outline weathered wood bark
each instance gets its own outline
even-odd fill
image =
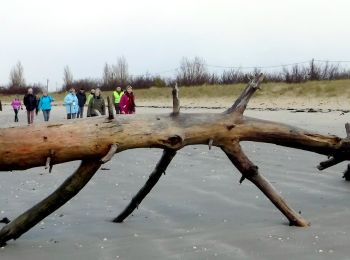
[[[349,159],[349,156],[347,152],[342,152],[340,151],[331,156],[330,157],[328,160],[321,162],[320,163],[317,167],[319,170],[323,170],[327,168],[331,167],[348,159]],[[348,142],[350,142],[350,124],[346,122],[345,127],[347,136],[346,137],[344,140],[345,140]],[[346,174],[346,172],[344,175],[345,178]]]
[[[4,245],[9,239],[16,239],[19,237],[38,223],[43,219],[59,208],[78,193],[88,182],[100,167],[101,163],[97,160],[91,160],[89,161],[83,161],[79,167],[56,191],[30,209],[25,212],[5,226],[0,231],[0,246]]]
[[[107,98],[107,103],[108,115],[108,119],[110,120],[114,119],[114,111],[112,102],[109,96]]]
[[[287,218],[292,226],[293,225],[303,227],[308,226],[309,222],[302,218],[299,214],[289,207],[285,201],[278,193],[269,181],[260,174],[258,170],[258,167],[253,164],[244,153],[241,148],[239,144],[234,144],[230,147],[224,147],[222,148],[230,160],[235,166],[242,174],[241,183],[246,178],[256,185],[268,198]]]
[[[21,127],[0,129],[0,171],[22,170],[40,166],[45,166],[51,150],[56,154],[50,163],[55,164],[76,160],[101,158],[109,151],[111,144],[116,144],[119,152],[130,149],[151,147],[165,149],[179,149],[187,145],[206,144],[212,139],[214,146],[222,146],[228,143],[244,141],[252,141],[269,143],[301,149],[329,156],[343,154],[345,158],[349,158],[350,144],[348,140],[332,135],[323,135],[283,124],[240,116],[233,114],[180,114],[176,117],[164,114],[154,115],[143,114],[135,115],[118,115],[115,120],[109,120],[103,117],[97,117],[61,122],[34,125],[29,127]]]
[[[177,83],[176,83],[173,88],[172,92],[173,102],[173,115],[178,115],[180,111],[180,103],[179,99],[178,92],[179,91]]]
[[[320,169],[331,166],[339,162],[350,159],[350,139],[349,126],[347,126],[347,137],[343,138],[333,135],[324,135],[283,124],[246,117],[243,114],[250,98],[259,87],[263,77],[260,75],[251,81],[230,109],[220,114],[185,114],[179,113],[180,109],[177,86],[173,88],[173,110],[170,114],[148,115],[119,115],[115,116],[110,112],[108,118],[102,117],[96,117],[78,120],[70,120],[63,122],[37,124],[32,126],[0,129],[0,171],[21,170],[39,166],[47,166],[51,168],[55,164],[78,160],[83,160],[80,169],[71,177],[55,192],[46,199],[4,227],[0,232],[0,241],[4,244],[7,240],[17,238],[33,226],[44,217],[50,214],[77,193],[86,183],[101,164],[110,160],[115,153],[130,149],[151,147],[165,149],[163,156],[150,178],[122,214],[115,219],[118,222],[125,219],[145,197],[157,182],[161,174],[169,164],[176,151],[188,145],[201,144],[220,147],[232,162],[242,174],[242,182],[246,178],[255,184],[275,205],[287,218],[291,225],[305,226],[309,223],[287,205],[285,201],[265,178],[260,175],[257,168],[246,156],[241,150],[239,143],[243,141],[251,141],[268,143],[300,149],[325,155],[331,157],[329,161],[321,163]],[[111,112],[111,102],[108,107]]]
[[[108,153],[99,161],[103,164],[111,160],[114,155],[117,151],[118,147],[116,144],[112,144],[109,151],[108,152]]]

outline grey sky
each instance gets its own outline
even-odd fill
[[[83,0],[63,0],[59,1],[41,0],[0,0],[0,85],[7,85],[11,68],[20,60],[23,64],[26,81],[30,83],[40,82],[44,84],[50,78],[50,89],[55,89],[57,82],[58,88],[62,83],[63,69],[65,65],[69,65],[75,78],[101,78],[104,62],[115,63],[118,56],[125,56],[129,64],[130,74],[154,73],[178,67],[181,58],[199,56],[204,58],[208,64],[231,66],[275,65],[307,60],[312,58],[338,60],[349,60],[350,39],[349,35],[350,17],[350,1],[344,0],[323,1],[319,0],[215,0],[209,1],[201,0],[180,0],[176,1],[160,0],[139,1],[135,0],[120,1],[104,0],[93,1]]]

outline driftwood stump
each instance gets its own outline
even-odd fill
[[[60,122],[39,124],[28,127],[4,128],[0,130],[0,171],[23,170],[30,168],[41,166],[51,169],[55,164],[78,160],[83,161],[75,173],[66,180],[58,189],[45,199],[3,227],[0,231],[0,244],[4,245],[8,240],[16,239],[57,209],[63,205],[81,190],[103,163],[109,161],[115,154],[129,149],[150,147],[164,149],[163,155],[145,184],[132,200],[123,212],[112,221],[117,222],[123,222],[134,210],[151,190],[165,171],[178,150],[188,145],[203,144],[221,148],[231,162],[242,174],[241,183],[245,178],[258,187],[289,221],[290,225],[305,227],[310,224],[287,204],[267,179],[262,176],[258,169],[243,152],[240,145],[240,141],[249,141],[269,143],[318,153],[330,157],[317,167],[322,170],[343,161],[350,159],[350,125],[346,125],[347,137],[343,138],[333,135],[324,135],[279,123],[250,118],[243,115],[249,100],[259,86],[263,79],[263,75],[259,75],[250,81],[242,93],[228,110],[219,114],[192,113],[180,113],[180,101],[178,95],[178,87],[174,86],[172,91],[173,99],[173,110],[170,114],[134,115],[120,115],[114,116],[110,100],[108,104],[108,117],[98,117]],[[349,181],[350,177],[350,166],[343,176]],[[35,146],[30,145],[34,142]]]

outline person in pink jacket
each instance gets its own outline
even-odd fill
[[[135,114],[135,106],[136,108],[135,101],[135,97],[133,93],[132,87],[129,85],[121,98],[120,103],[120,109],[122,114]]]
[[[22,107],[22,104],[17,95],[16,99],[15,97],[13,101],[12,99],[11,105],[14,110],[15,116],[15,117],[14,121],[16,122],[20,121],[18,119],[18,115],[19,109],[23,108]]]

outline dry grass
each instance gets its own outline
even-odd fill
[[[259,91],[254,95],[257,97],[307,97],[314,98],[343,97],[350,98],[350,80],[337,80],[333,81],[312,81],[304,83],[293,84],[281,83],[266,83],[261,85],[263,91]],[[236,84],[234,85],[206,85],[194,87],[180,87],[180,97],[189,99],[192,98],[196,99],[199,98],[218,98],[231,97],[239,95],[246,84]],[[167,88],[151,88],[146,90],[136,90],[135,93],[138,99],[145,99],[149,100],[166,98],[167,99],[171,99],[171,91]]]
[[[285,83],[268,83],[262,84],[262,91],[258,91],[255,95],[255,97],[267,97],[271,98],[278,97],[296,97],[319,98],[341,97],[350,98],[350,80],[334,80],[332,81],[312,81],[304,83],[289,84]],[[233,85],[207,85],[192,87],[180,87],[180,97],[187,99],[214,98],[221,98],[237,96],[245,86],[245,84],[235,84]],[[153,88],[135,90],[135,94],[138,100],[158,100],[171,99],[171,90],[168,88],[161,88],[151,87]],[[65,93],[53,93],[52,95],[57,102],[64,100]],[[10,102],[15,96],[0,96],[1,102]],[[112,91],[103,92],[103,96],[112,95]]]

